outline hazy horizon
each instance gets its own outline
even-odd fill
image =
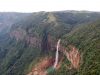
[[[100,5],[100,0],[0,0],[0,12],[32,12],[47,11],[59,11],[70,10],[85,11],[93,11],[100,12],[100,7],[99,9]]]
[[[43,12],[55,12],[68,11],[68,12],[71,11],[77,11],[82,12],[80,11],[85,12],[100,12],[100,11],[96,11],[86,10],[61,10],[49,11],[45,11],[39,10],[41,11],[32,11],[30,12],[26,11],[28,12],[20,11],[0,11],[0,13],[30,13]]]

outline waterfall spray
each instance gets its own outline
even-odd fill
[[[55,61],[53,66],[48,69],[47,69],[46,73],[48,74],[54,72],[56,70],[58,62],[59,53],[58,52],[60,44],[60,40],[61,42],[60,38],[57,43],[56,50]]]
[[[53,67],[56,68],[56,67],[58,63],[58,59],[59,55],[58,50],[59,50],[60,42],[62,40],[59,39],[57,43],[56,52],[54,65]]]

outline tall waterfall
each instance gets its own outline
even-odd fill
[[[56,50],[55,60],[53,68],[54,67],[55,69],[58,63],[59,52],[58,54],[58,52],[60,44],[61,39],[59,39],[57,43]]]

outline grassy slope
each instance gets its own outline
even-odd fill
[[[100,23],[98,20],[96,23],[92,23],[88,25],[84,25],[76,28],[71,32],[68,34],[63,36],[65,37],[61,38],[65,41],[67,41],[67,44],[72,44],[76,46],[78,49],[79,47],[79,50],[82,56],[81,66],[79,70],[77,71],[73,71],[69,72],[68,70],[65,71],[63,66],[61,70],[61,71],[56,74],[59,75],[68,75],[66,74],[71,75],[99,75],[100,73]]]

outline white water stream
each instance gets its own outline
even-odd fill
[[[58,63],[59,52],[58,52],[60,44],[61,39],[59,39],[57,43],[56,50],[55,60],[53,68],[54,67],[55,69]]]

